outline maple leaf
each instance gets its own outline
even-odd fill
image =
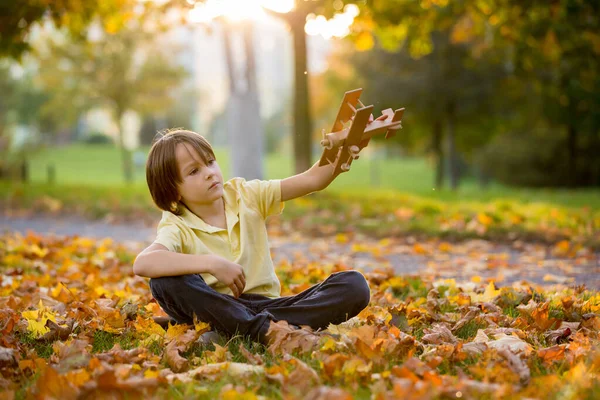
[[[556,326],[560,324],[560,321],[557,319],[549,319],[549,302],[539,304],[532,300],[531,299],[527,305],[521,305],[517,306],[517,310],[535,327],[540,331],[544,331],[556,325]]]
[[[88,365],[89,361],[89,353],[87,351],[89,344],[87,339],[73,339],[63,342],[57,341],[53,343],[52,347],[54,352],[53,357],[57,358],[61,367],[69,368],[79,368]]]
[[[421,340],[425,343],[432,344],[452,343],[456,343],[459,341],[451,332],[446,325],[439,323],[433,325],[431,329],[427,328],[423,329],[424,335]]]
[[[183,382],[190,382],[198,376],[215,380],[219,379],[222,375],[226,374],[231,377],[239,379],[248,379],[265,374],[265,370],[263,366],[249,365],[250,364],[231,362],[220,362],[222,363],[217,363],[200,366],[187,372],[166,374],[165,379],[170,383],[176,380]]]
[[[164,359],[174,372],[181,372],[186,370],[189,368],[189,364],[188,360],[180,355],[180,352],[185,352],[189,347],[199,336],[195,329],[190,329],[185,333],[178,336],[168,343],[164,355]]]
[[[480,310],[476,307],[469,307],[469,311],[453,326],[451,331],[455,333],[456,332],[465,325],[475,318],[479,316],[480,312]]]
[[[258,354],[254,354],[247,350],[243,343],[240,343],[239,347],[238,348],[239,351],[250,364],[255,365],[263,365],[264,361],[262,357]]]
[[[283,357],[283,361],[288,363],[290,365],[294,366],[294,370],[284,379],[284,392],[287,393],[294,391],[300,394],[306,393],[310,387],[320,385],[321,380],[316,372],[304,362],[286,353]]]
[[[556,330],[547,331],[544,335],[547,341],[551,344],[559,344],[563,342],[567,341],[572,332],[568,326],[564,328],[560,328]]]
[[[74,325],[75,321],[71,319],[67,321],[66,326],[61,326],[49,319],[46,322],[45,327],[49,329],[45,334],[38,338],[38,340],[45,341],[66,340],[72,332]]]
[[[105,361],[112,363],[131,364],[138,363],[147,358],[147,349],[139,347],[128,350],[123,350],[117,342],[110,351],[104,353],[96,354],[96,358]]]
[[[558,361],[564,359],[565,353],[566,345],[557,345],[539,350],[537,352],[538,357],[543,360],[543,362],[548,365],[555,361]]]
[[[47,321],[49,320],[56,323],[56,315],[49,309],[43,305],[41,298],[38,304],[38,309],[34,310],[24,311],[21,316],[26,319],[28,323],[28,329],[36,338],[41,336],[49,332],[49,329],[46,325]]]
[[[318,347],[321,337],[312,332],[309,328],[304,327],[300,329],[296,329],[289,325],[285,320],[274,322],[272,320],[266,336],[269,342],[268,348],[271,354],[284,353],[291,353],[296,350],[305,353],[311,351],[317,347]]]
[[[479,302],[483,303],[487,302],[491,302],[500,295],[502,291],[496,289],[493,281],[490,281],[488,285],[487,285],[483,294],[475,294],[471,295],[472,301],[475,302]]]

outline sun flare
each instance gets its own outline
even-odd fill
[[[194,23],[207,23],[219,17],[224,17],[233,22],[239,22],[244,20],[263,21],[266,17],[265,8],[276,12],[285,13],[292,11],[295,6],[295,0],[209,0],[202,2],[191,0],[187,1],[195,6],[188,13],[188,19]],[[320,35],[327,39],[343,37],[349,34],[351,25],[359,12],[358,7],[352,3],[344,7],[343,12],[335,14],[333,18],[328,20],[324,16],[312,14],[308,16],[305,27],[306,33],[310,35]]]

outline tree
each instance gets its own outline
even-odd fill
[[[57,28],[66,28],[73,35],[81,38],[85,36],[85,31],[88,25],[97,18],[103,23],[104,29],[108,32],[113,33],[120,29],[130,17],[132,8],[137,4],[132,0],[104,0],[100,2],[81,0],[56,1],[20,0],[18,1],[5,1],[0,3],[0,57],[4,56],[19,59],[31,49],[29,33],[36,24],[42,23],[48,19],[52,21]]]
[[[65,118],[65,123],[71,123],[84,111],[96,107],[108,107],[112,112],[114,120],[119,127],[119,144],[121,148],[124,178],[127,183],[133,180],[133,171],[130,150],[126,148],[122,123],[124,115],[128,109],[142,114],[166,109],[172,101],[169,90],[179,84],[185,73],[182,67],[176,66],[170,61],[171,55],[161,53],[154,32],[148,32],[141,23],[131,24],[114,34],[105,34],[96,41],[53,41],[49,43],[47,50],[40,52],[40,76],[45,86],[53,95],[47,106],[51,113],[61,113]]]
[[[310,98],[308,80],[307,53],[305,26],[307,16],[322,7],[323,1],[319,0],[310,2],[297,0],[295,9],[287,13],[282,13],[266,10],[271,14],[285,21],[289,28],[293,39],[294,73],[293,117],[294,127],[293,132],[295,173],[302,173],[312,166],[311,153],[312,124],[309,100]]]
[[[235,63],[232,51],[232,40],[233,26],[222,18],[221,23],[223,30],[223,40],[225,51],[230,95],[227,107],[227,124],[231,145],[232,175],[243,177],[248,180],[253,179],[263,179],[264,132],[260,112],[260,106],[256,76],[255,50],[253,36],[253,28],[252,23],[248,21],[242,24],[240,31],[244,45],[244,61],[243,76],[237,76]]]
[[[573,186],[586,185],[600,185],[600,163],[597,156],[600,152],[600,72],[600,34],[600,2],[589,0],[575,0],[554,2],[550,5],[542,1],[531,0],[524,3],[514,0],[493,1],[492,13],[497,16],[496,43],[512,47],[514,56],[515,74],[524,81],[530,82],[530,86],[541,99],[539,111],[552,125],[553,134],[561,127],[564,131],[564,155],[568,172],[564,177],[565,181],[555,183]]]
[[[462,143],[462,150],[467,152],[483,143],[476,136],[468,139],[458,131],[468,125],[480,122],[480,114],[489,118],[494,108],[494,94],[505,75],[502,66],[493,64],[497,56],[485,36],[486,21],[477,7],[461,2],[432,1],[428,3],[391,1],[387,2],[370,2],[363,5],[351,38],[359,49],[366,50],[376,46],[377,50],[356,58],[358,68],[368,76],[369,86],[376,87],[380,102],[395,103],[399,97],[403,98],[403,105],[413,105],[412,112],[415,116],[421,115],[423,120],[430,121],[431,146],[436,162],[436,187],[441,187],[446,170],[452,190],[457,188],[459,180],[458,155],[457,146]],[[445,131],[446,144],[442,143]]]

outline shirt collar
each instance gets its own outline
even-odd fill
[[[235,190],[233,188],[227,181],[224,185],[224,193],[223,197],[225,204],[225,212],[228,234],[230,235],[235,225],[239,220],[239,193]],[[183,212],[181,216],[182,219],[190,228],[203,231],[209,233],[213,233],[226,230],[225,229],[213,226],[207,223],[185,207],[183,207]]]

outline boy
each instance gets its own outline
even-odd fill
[[[210,144],[199,134],[185,130],[174,130],[161,135],[151,147],[146,167],[147,183],[154,202],[163,212],[155,241],[138,255],[132,267],[136,275],[149,277],[152,295],[170,317],[181,323],[192,323],[194,316],[227,336],[239,333],[267,345],[267,334],[271,321],[285,320],[293,326],[307,325],[314,329],[325,329],[330,323],[338,324],[356,315],[367,306],[370,300],[370,291],[364,276],[356,271],[345,271],[332,274],[325,281],[294,296],[280,297],[280,286],[270,255],[265,221],[268,216],[282,213],[284,202],[325,188],[332,182],[333,164],[321,167],[316,164],[306,172],[281,180],[262,181],[233,178],[225,183]]]

